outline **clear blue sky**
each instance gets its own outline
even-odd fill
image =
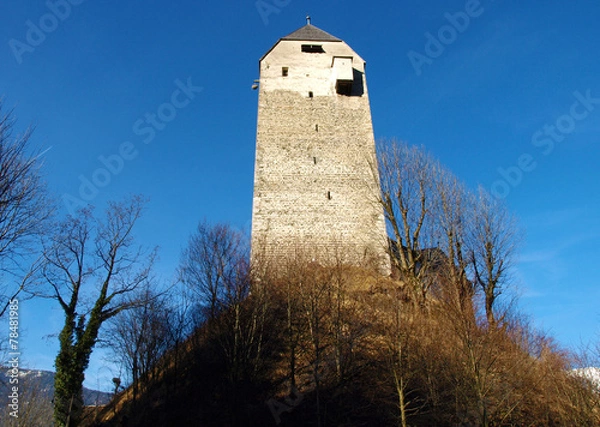
[[[47,181],[56,197],[82,200],[81,179],[102,182],[96,193],[88,188],[83,194],[101,210],[108,200],[139,192],[151,199],[137,232],[144,245],[160,245],[159,275],[170,281],[188,237],[200,219],[228,222],[244,230],[250,229],[257,95],[250,87],[258,75],[258,59],[281,37],[304,25],[307,12],[313,24],[346,41],[368,62],[367,75],[376,138],[395,137],[425,147],[472,187],[480,183],[504,197],[509,207],[519,218],[526,234],[515,276],[521,293],[520,308],[564,346],[572,347],[598,339],[600,324],[598,264],[600,234],[598,185],[600,154],[600,58],[598,54],[600,6],[595,0],[526,2],[510,0],[388,1],[370,4],[353,0],[308,1],[276,0],[232,2],[102,1],[5,1],[0,7],[0,92],[6,107],[13,107],[19,130],[34,123],[33,146],[48,152],[43,156]],[[26,336],[23,364],[34,368],[51,369],[57,349],[56,338],[43,339],[61,328],[60,312],[40,302],[23,302],[21,323]],[[89,369],[87,385],[94,386],[113,375],[98,355]],[[114,173],[101,176],[102,157],[111,164]]]

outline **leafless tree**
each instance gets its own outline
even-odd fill
[[[19,427],[42,426],[52,425],[53,415],[53,410],[51,401],[48,390],[44,383],[31,378],[35,373],[29,372],[27,376],[20,376],[19,383],[19,396],[18,411],[9,405],[4,404],[0,410],[0,424],[7,427]],[[7,384],[7,390],[12,389]]]
[[[248,248],[242,234],[223,224],[211,225],[204,221],[198,225],[196,232],[190,237],[188,245],[183,253],[180,269],[180,278],[194,293],[206,312],[208,320],[214,320],[220,311],[233,302],[239,302],[246,296],[249,289],[248,277]]]
[[[397,399],[397,404],[399,415],[399,426],[404,427],[408,427],[408,416],[410,415],[413,404],[410,397],[411,381],[411,374],[410,358],[413,357],[411,345],[411,336],[413,329],[409,323],[412,316],[407,316],[406,310],[404,310],[402,296],[392,290],[391,294],[387,295],[385,299],[385,303],[382,311],[384,314],[380,315],[379,324],[384,326],[383,335],[386,345],[386,357],[394,384],[394,388]]]
[[[485,307],[488,323],[495,326],[494,303],[509,279],[509,267],[514,256],[519,237],[515,221],[504,206],[481,188],[474,194],[452,173],[441,165],[421,148],[411,146],[395,141],[381,141],[378,155],[381,187],[380,203],[383,207],[389,228],[395,240],[391,252],[391,257],[401,280],[409,284],[414,296],[421,305],[425,302],[432,286],[437,285],[447,297],[451,297],[464,311],[473,313],[472,300],[475,294],[475,287],[481,290],[485,298]]]
[[[312,376],[315,384],[317,426],[322,425],[321,392],[321,379],[324,360],[328,345],[326,337],[328,330],[328,321],[331,316],[333,283],[333,273],[332,269],[306,263],[301,277],[298,283],[299,299],[304,320],[306,321],[311,351]]]
[[[266,280],[254,280],[249,260],[249,250],[247,238],[241,233],[224,224],[210,225],[206,222],[202,222],[190,239],[187,247],[183,253],[180,269],[181,281],[191,289],[200,305],[205,311],[206,329],[218,344],[226,363],[230,382],[235,383],[242,379],[252,377],[258,370],[262,362],[263,343],[265,336],[265,326],[270,295]]]
[[[300,273],[302,264],[301,257],[294,256],[279,265],[279,271],[270,273],[278,278],[274,281],[276,286],[283,291],[282,301],[285,309],[285,327],[284,338],[286,351],[285,356],[287,363],[287,375],[289,379],[290,394],[297,388],[298,360],[301,349],[301,342],[304,331],[304,322],[300,319],[301,307],[298,295],[298,284],[302,276]]]
[[[133,399],[135,400],[139,391],[140,381],[146,383],[151,377],[163,355],[170,349],[174,347],[175,343],[172,339],[175,335],[172,329],[175,322],[175,308],[171,307],[164,294],[160,294],[151,287],[146,287],[140,292],[132,295],[127,299],[132,308],[122,312],[108,321],[108,327],[105,337],[106,346],[110,348],[114,360],[120,363],[126,371],[128,383],[133,386]]]
[[[285,363],[286,377],[282,385],[289,385],[289,390],[280,389],[291,396],[297,395],[298,391],[313,393],[315,409],[315,425],[326,424],[325,393],[333,389],[344,390],[362,374],[362,354],[369,328],[363,315],[360,298],[368,284],[380,277],[376,265],[370,269],[344,264],[344,252],[339,247],[328,250],[321,248],[307,248],[297,244],[295,252],[280,261],[276,283],[282,297],[279,301],[284,309],[281,314],[285,321],[282,339],[284,345],[281,354]],[[336,395],[341,401],[342,395]]]
[[[380,202],[383,207],[388,226],[391,230],[394,240],[390,253],[392,263],[400,275],[400,279],[407,283],[419,305],[425,302],[431,283],[427,274],[429,265],[436,261],[430,257],[435,253],[425,250],[435,246],[437,242],[433,214],[435,199],[435,184],[434,180],[439,164],[422,149],[396,141],[384,141],[379,144],[378,157],[379,174],[381,182]]]
[[[48,284],[49,292],[43,296],[56,300],[64,313],[64,325],[59,335],[60,347],[55,363],[56,368],[55,383],[55,425],[78,425],[82,411],[82,385],[91,354],[98,339],[100,329],[104,322],[121,312],[137,305],[136,301],[132,301],[126,297],[148,281],[155,252],[146,253],[134,244],[133,229],[142,212],[144,203],[141,197],[134,197],[123,203],[110,203],[104,220],[96,220],[89,209],[81,211],[76,217],[68,217],[62,222],[56,225],[54,233],[45,244],[43,275]]]
[[[510,277],[509,270],[514,257],[516,248],[519,242],[519,236],[515,219],[501,202],[493,197],[484,189],[480,187],[474,201],[474,206],[470,234],[471,261],[474,272],[474,281],[481,289],[485,298],[485,311],[489,326],[496,326],[497,320],[494,311],[496,301]]]
[[[5,115],[1,109],[2,105],[0,99],[0,271],[17,283],[12,285],[2,284],[0,292],[0,317],[5,313],[9,301],[17,296],[29,282],[36,267],[30,267],[33,246],[37,236],[44,232],[47,221],[52,213],[52,204],[48,198],[45,185],[41,178],[40,163],[35,155],[30,155],[28,144],[31,133],[31,128],[20,135],[13,135],[14,120],[10,111]]]
[[[437,277],[443,281],[445,285],[442,290],[443,298],[451,298],[464,312],[473,314],[472,301],[474,291],[472,283],[469,279],[469,268],[470,264],[468,234],[472,225],[473,218],[472,211],[472,198],[470,193],[464,185],[454,174],[444,168],[440,167],[436,176],[432,177],[435,183],[435,203],[434,216],[439,233],[438,248],[443,252],[443,256],[438,256],[437,270]]]

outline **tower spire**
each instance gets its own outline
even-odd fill
[[[306,16],[307,24],[307,25],[311,25],[311,19],[310,15],[308,15]]]

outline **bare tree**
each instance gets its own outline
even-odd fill
[[[190,237],[188,245],[183,254],[180,269],[180,277],[183,283],[187,285],[197,297],[199,303],[204,307],[208,320],[214,320],[222,309],[235,301],[239,301],[245,297],[249,289],[248,285],[248,249],[243,236],[226,225],[220,224],[212,226],[205,221],[198,225],[196,232]]]
[[[470,228],[471,261],[474,272],[474,282],[482,289],[485,299],[485,311],[489,326],[495,326],[497,321],[494,312],[494,307],[497,297],[501,293],[509,278],[509,268],[514,257],[519,238],[515,220],[500,201],[494,198],[484,189],[480,187],[474,202],[474,214]]]
[[[409,317],[405,315],[403,308],[403,297],[396,292],[392,292],[386,302],[388,303],[386,307],[389,311],[386,316],[378,321],[382,324],[385,324],[384,336],[387,345],[386,349],[388,362],[394,382],[394,387],[397,398],[397,405],[399,413],[399,425],[402,427],[407,427],[411,404],[413,403],[410,398],[411,373],[410,364],[411,349],[410,342],[410,334],[413,328],[407,325]]]
[[[467,314],[473,315],[472,299],[474,295],[473,285],[469,278],[470,258],[469,260],[468,234],[473,223],[472,206],[472,199],[471,194],[464,185],[455,175],[446,169],[440,167],[436,176],[432,178],[435,182],[435,209],[434,216],[439,232],[439,248],[444,255],[438,257],[438,277],[442,279],[446,285],[442,291],[443,298],[450,298],[458,304],[459,308]]]
[[[279,273],[283,276],[276,282],[283,291],[284,295],[283,300],[285,308],[285,327],[284,338],[286,350],[287,369],[290,386],[290,395],[297,387],[296,381],[298,366],[298,357],[301,350],[301,340],[304,330],[304,324],[300,318],[301,307],[298,295],[298,284],[302,277],[302,260],[297,255],[281,265]]]
[[[24,289],[32,275],[32,268],[28,266],[32,247],[36,237],[44,232],[46,223],[52,213],[51,204],[47,196],[45,185],[40,176],[40,164],[36,157],[28,154],[28,143],[31,133],[30,129],[21,135],[13,135],[14,120],[10,112],[6,114],[2,113],[0,100],[0,270],[17,281],[15,285],[2,284],[0,292],[0,317],[5,312],[9,301],[14,298]]]
[[[261,362],[261,355],[269,296],[264,280],[260,286],[255,286],[249,262],[249,249],[246,237],[225,224],[210,225],[203,221],[191,237],[188,246],[184,251],[180,269],[181,279],[194,293],[199,304],[206,312],[207,330],[218,343],[226,362],[230,382],[234,383],[255,374]]]
[[[133,388],[133,399],[135,400],[139,391],[140,382],[145,382],[150,379],[162,356],[176,344],[170,339],[174,336],[171,330],[175,315],[174,308],[170,306],[164,294],[160,294],[149,287],[145,287],[141,292],[133,294],[127,299],[132,308],[122,312],[109,320],[105,341],[107,346],[111,349],[114,359],[119,362],[127,372],[127,379]]]
[[[8,405],[3,405],[0,409],[0,424],[7,427],[19,427],[42,426],[52,425],[53,413],[53,409],[48,389],[45,383],[34,378],[34,371],[26,373],[21,371],[19,387],[19,399],[18,410],[14,411],[14,406]],[[2,384],[9,391],[11,386]]]
[[[380,200],[395,241],[392,246],[391,257],[402,281],[407,283],[417,301],[423,305],[433,285],[439,285],[446,297],[451,297],[464,311],[473,313],[472,300],[475,294],[474,286],[480,288],[486,300],[485,307],[488,323],[493,326],[496,322],[493,311],[494,304],[508,278],[508,270],[519,240],[514,218],[508,212],[504,206],[481,188],[474,194],[453,174],[420,148],[393,141],[382,141],[378,155],[381,180],[381,193]]]
[[[387,222],[395,240],[391,248],[390,255],[393,264],[400,275],[400,279],[407,282],[416,301],[421,305],[425,302],[431,283],[427,275],[429,265],[436,261],[430,258],[435,253],[425,250],[436,245],[434,213],[435,191],[434,179],[439,164],[429,155],[419,148],[395,141],[385,141],[380,144],[378,155],[379,171],[381,183],[380,203],[382,204]]]
[[[89,209],[81,211],[77,217],[69,217],[55,227],[55,232],[45,244],[43,275],[49,286],[49,293],[44,296],[57,300],[64,313],[65,323],[59,335],[60,347],[55,363],[56,370],[55,381],[54,412],[55,424],[59,426],[79,424],[82,412],[82,385],[91,354],[98,339],[100,329],[104,322],[126,309],[137,305],[126,297],[148,280],[155,252],[148,254],[134,245],[133,228],[141,214],[144,202],[140,197],[134,197],[126,203],[110,203],[104,222],[96,220]]]
[[[306,263],[300,280],[298,286],[300,304],[307,327],[311,352],[309,353],[312,367],[312,375],[315,386],[316,408],[317,426],[323,425],[323,417],[321,405],[322,371],[328,344],[326,337],[332,308],[333,274],[332,269]]]

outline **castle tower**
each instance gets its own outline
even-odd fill
[[[389,259],[386,252],[387,240],[382,207],[375,201],[379,191],[374,138],[365,74],[365,61],[343,41],[312,25],[307,25],[280,39],[259,61],[260,73],[252,227],[252,245],[253,257],[260,253],[269,257],[289,256],[299,249],[321,254],[344,254],[344,262],[361,263],[365,258],[376,259],[383,271],[389,272]]]

